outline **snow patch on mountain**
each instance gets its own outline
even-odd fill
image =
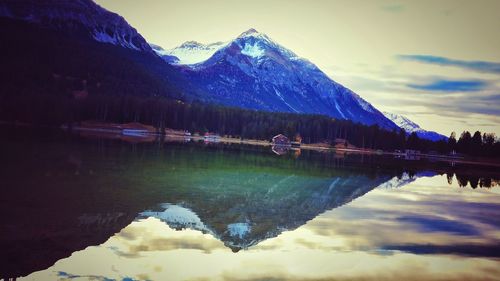
[[[153,49],[156,53],[162,57],[167,56],[175,57],[179,60],[173,64],[186,65],[190,65],[200,63],[206,60],[211,57],[214,53],[227,44],[227,42],[218,42],[206,45],[195,41],[188,41],[175,48],[169,50],[159,49],[160,48]]]
[[[263,56],[265,54],[265,50],[258,46],[258,44],[250,44],[246,43],[241,51],[242,54],[255,58],[259,58]]]
[[[233,223],[226,226],[229,232],[229,235],[235,237],[242,238],[244,237],[251,232],[251,227],[249,223]]]

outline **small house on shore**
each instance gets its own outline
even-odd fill
[[[282,134],[278,134],[272,138],[272,145],[275,146],[275,145],[282,146],[290,146],[291,144],[290,140],[286,136]]]

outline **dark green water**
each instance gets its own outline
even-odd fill
[[[301,151],[278,156],[270,148],[234,145],[190,143],[165,143],[157,141],[139,144],[99,139],[88,139],[62,134],[16,134],[2,139],[1,195],[0,207],[2,259],[0,263],[1,277],[25,277],[29,280],[87,279],[182,280],[196,279],[223,280],[349,279],[411,276],[411,272],[421,269],[427,279],[475,277],[493,280],[498,272],[500,245],[500,194],[495,184],[498,177],[495,168],[423,161],[404,161],[383,157]],[[364,269],[355,269],[360,262],[365,264]]]

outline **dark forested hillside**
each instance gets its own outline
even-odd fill
[[[153,54],[124,48],[114,45],[97,42],[77,32],[65,33],[25,22],[0,17],[0,54],[2,58],[0,68],[0,99],[0,119],[14,119],[25,120],[30,117],[34,120],[39,120],[48,111],[59,111],[64,109],[54,107],[73,101],[78,97],[107,95],[160,96],[186,100],[186,95],[182,94],[175,85],[181,85],[189,83],[167,64]],[[35,111],[42,111],[38,116]]]

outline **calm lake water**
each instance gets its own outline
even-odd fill
[[[369,280],[500,280],[500,193],[498,168],[429,161],[406,161],[382,157],[299,151],[277,155],[268,148],[236,145],[150,142],[133,144],[115,140],[91,139],[62,135],[44,137],[35,134],[10,137],[1,141],[0,235],[1,239],[0,278],[16,278],[23,280]]]

